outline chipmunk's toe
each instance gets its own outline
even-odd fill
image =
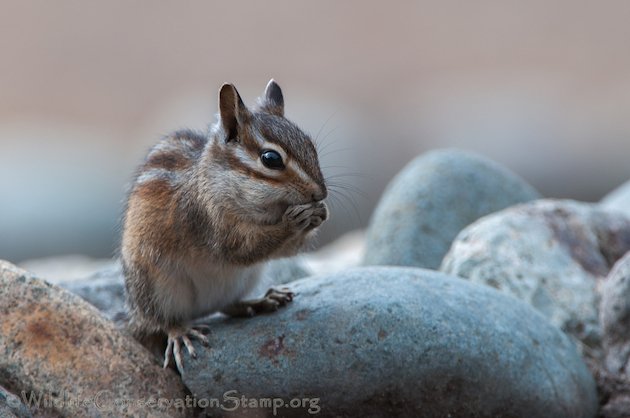
[[[163,368],[167,368],[171,363],[171,359],[174,359],[178,371],[183,375],[184,373],[184,365],[182,355],[182,349],[184,346],[191,358],[197,358],[197,353],[191,341],[191,337],[198,339],[205,346],[209,346],[209,341],[206,335],[199,331],[202,329],[208,329],[209,327],[202,325],[185,328],[176,328],[169,331],[168,334],[167,346],[165,351]]]
[[[270,288],[266,293],[264,299],[268,299],[277,302],[281,307],[292,301],[295,294],[287,288],[279,289]]]
[[[274,312],[280,308],[293,300],[294,294],[285,288],[280,290],[271,288],[267,291],[264,297],[259,299],[242,301],[238,302],[223,310],[225,314],[236,317],[251,317],[258,314]]]

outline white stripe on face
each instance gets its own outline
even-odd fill
[[[318,187],[316,182],[314,181],[312,177],[307,174],[297,162],[289,158],[287,154],[282,147],[274,143],[266,141],[262,145],[262,149],[271,150],[278,152],[282,158],[285,165],[288,169],[297,174],[301,181],[307,184],[312,185]],[[277,170],[272,170],[265,167],[259,159],[258,164],[266,173],[271,172],[277,174],[281,173]]]
[[[234,149],[234,155],[238,158],[239,162],[250,169],[261,173],[269,177],[277,178],[283,175],[283,171],[270,169],[264,166],[259,155],[253,159],[251,154],[247,152],[244,148],[238,147]],[[286,152],[278,145],[267,142],[261,142],[261,150],[272,150],[278,152],[286,164],[288,158]]]
[[[286,167],[289,159],[284,149],[278,145],[267,141],[263,141],[261,145],[261,150],[269,150],[276,151],[281,157]],[[260,157],[258,157],[256,161],[256,166],[258,171],[263,173],[268,176],[273,177],[279,177],[283,174],[283,170],[276,170],[265,167]]]
[[[298,163],[288,157],[288,156],[284,149],[278,144],[267,141],[261,135],[257,134],[254,136],[259,143],[262,150],[272,150],[278,152],[287,168],[293,172],[299,177],[301,181],[307,184],[312,185],[317,188],[319,187],[312,177],[307,174]],[[242,163],[248,167],[271,177],[280,177],[283,171],[270,169],[263,165],[260,157],[256,157],[256,161],[252,161],[251,156],[244,150],[239,148],[236,152],[236,155]]]
[[[235,156],[237,157],[240,163],[251,169],[256,171],[260,171],[260,169],[257,159],[259,162],[259,158],[252,160],[252,156],[243,148],[237,147],[234,151]]]
[[[288,162],[287,167],[297,174],[300,179],[304,182],[308,184],[315,184],[315,181],[296,163],[292,160],[291,160],[289,161]]]

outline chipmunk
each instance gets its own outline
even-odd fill
[[[284,116],[284,99],[279,85],[271,79],[255,109],[249,111],[233,84],[225,84],[220,88],[218,120],[205,135],[186,130],[177,132],[163,139],[152,148],[139,169],[129,195],[123,223],[121,254],[129,312],[129,330],[139,340],[162,333],[168,336],[163,367],[168,367],[173,356],[178,371],[183,374],[182,348],[186,349],[192,358],[197,357],[190,338],[196,338],[208,346],[208,338],[191,321],[216,311],[232,316],[248,316],[276,310],[292,300],[293,294],[286,289],[270,289],[262,299],[241,300],[257,284],[265,261],[296,254],[329,216],[324,200],[328,196],[313,140]]]

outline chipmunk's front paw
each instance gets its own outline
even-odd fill
[[[310,219],[310,223],[307,227],[308,230],[311,230],[319,226],[328,219],[329,213],[326,204],[323,202],[317,202],[314,206],[313,213]]]
[[[283,217],[284,222],[291,226],[292,229],[299,231],[303,231],[315,228],[325,221],[328,216],[328,211],[324,202],[318,202],[312,203],[291,206],[287,209]]]
[[[167,346],[165,352],[163,368],[167,368],[170,364],[171,358],[174,358],[176,367],[182,376],[184,372],[182,354],[182,346],[185,347],[191,357],[196,359],[196,352],[189,337],[199,339],[205,346],[209,346],[209,342],[207,336],[200,331],[202,329],[208,329],[208,327],[203,325],[199,325],[186,328],[180,328],[180,327],[169,330]]]
[[[265,296],[259,299],[243,301],[238,302],[223,310],[223,313],[235,317],[251,317],[263,313],[268,313],[276,311],[280,307],[285,305],[293,300],[294,294],[286,288],[280,289],[275,289],[271,288],[266,292]]]
[[[263,303],[264,302],[263,306],[269,308],[264,312],[271,312],[276,310],[280,307],[285,305],[288,303],[293,301],[295,294],[287,288],[278,289],[270,288],[262,299]]]

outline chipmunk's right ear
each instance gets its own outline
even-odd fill
[[[281,117],[284,116],[284,102],[282,90],[275,80],[271,79],[268,83],[265,89],[264,95],[259,100],[259,104],[261,108],[267,112]]]
[[[249,111],[243,102],[239,94],[234,85],[226,83],[222,85],[219,94],[219,112],[222,126],[226,135],[226,142],[237,139],[238,135],[239,127],[249,119]]]

